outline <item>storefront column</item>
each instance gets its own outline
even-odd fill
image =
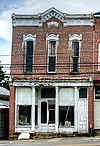
[[[32,86],[32,131],[35,131],[35,88],[36,87]]]
[[[78,94],[79,96],[78,92],[78,88],[77,87],[73,88],[75,89],[75,120],[74,118],[75,124],[74,122],[75,126],[75,130],[77,133],[78,129]]]
[[[58,127],[59,123],[58,125],[59,120],[58,122],[59,116],[59,103],[58,98],[59,100],[58,93],[58,87],[56,85],[56,94],[55,107],[55,132],[58,132]]]

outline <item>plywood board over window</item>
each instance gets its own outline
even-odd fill
[[[59,105],[65,106],[66,105],[74,105],[74,100],[75,102],[74,95],[74,89],[72,88],[61,88],[60,90],[60,94]]]
[[[18,87],[17,90],[17,104],[20,105],[31,105],[32,103],[32,89],[29,87]]]

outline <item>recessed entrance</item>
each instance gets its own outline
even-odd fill
[[[40,103],[41,107],[40,110],[41,108],[41,131],[47,132],[52,131],[52,128],[54,131],[55,123],[55,88],[43,88],[41,91],[41,99]]]

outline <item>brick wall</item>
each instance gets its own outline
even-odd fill
[[[94,56],[94,71],[95,75],[94,76],[94,80],[100,80],[100,70],[98,70],[98,49],[100,41],[100,18],[95,18],[95,22],[94,33],[94,53],[95,51]]]
[[[78,78],[81,77],[85,77],[89,76],[89,72],[93,72],[93,68],[91,64],[93,61],[93,27],[87,26],[83,26],[63,27],[63,26],[62,22],[61,22],[55,18],[51,18],[52,21],[56,19],[59,23],[60,24],[58,28],[53,26],[51,27],[47,27],[47,23],[48,21],[43,24],[43,27],[14,27],[13,32],[12,52],[12,67],[11,74],[16,75],[13,77],[18,78],[43,78],[63,78],[61,77],[67,78],[74,77]],[[36,34],[36,44],[34,50],[34,58],[33,73],[32,75],[28,75],[24,74],[23,68],[24,60],[24,48],[22,47],[23,35],[25,34]],[[69,34],[73,35],[74,34],[78,34],[78,35],[82,34],[82,40],[80,52],[80,72],[83,74],[74,75],[70,75],[70,63],[69,40]],[[46,34],[54,34],[59,35],[59,42],[57,52],[57,73],[55,74],[47,74],[47,57],[46,38]]]
[[[92,128],[94,128],[94,87],[92,86],[91,85],[88,89],[88,126],[90,129],[90,124],[92,124]]]
[[[9,129],[10,135],[14,132],[15,128],[15,87],[14,86],[10,86],[10,101],[9,114]]]

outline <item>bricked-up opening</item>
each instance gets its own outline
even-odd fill
[[[79,91],[79,98],[87,98],[87,88],[80,88]]]
[[[74,126],[74,106],[59,106],[59,125],[62,126],[66,126],[71,127],[69,126]]]
[[[32,72],[33,67],[32,69],[33,63],[33,41],[27,41],[26,44],[26,54],[25,58],[26,62],[25,71],[28,72]]]

